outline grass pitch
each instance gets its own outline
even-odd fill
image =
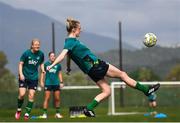
[[[31,119],[28,121],[33,122],[175,122],[179,121],[180,123],[180,107],[165,107],[157,108],[157,112],[159,113],[163,113],[167,114],[167,118],[155,118],[152,116],[144,116],[144,114],[147,110],[147,108],[145,107],[138,108],[136,107],[130,107],[120,108],[119,110],[123,112],[130,112],[134,111],[137,112],[141,112],[142,114],[129,115],[113,116],[108,116],[107,113],[107,108],[99,107],[95,110],[96,114],[96,117],[94,118],[73,118],[73,119],[69,117],[69,110],[70,109],[66,108],[61,109],[61,114],[65,117],[62,119],[56,119],[54,118],[55,110],[53,109],[49,109],[48,112],[48,119]],[[0,112],[0,122],[15,122],[18,120],[15,120],[14,116],[15,110],[9,109],[1,109]],[[42,110],[40,109],[33,109],[31,115],[38,116],[42,114]],[[23,117],[17,122],[21,122],[24,121]]]

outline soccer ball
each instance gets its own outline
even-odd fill
[[[150,47],[154,46],[156,44],[157,40],[157,38],[155,34],[153,33],[146,33],[144,37],[144,41],[143,42],[145,46]]]

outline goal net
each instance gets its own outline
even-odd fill
[[[124,115],[137,114],[141,112],[131,111],[123,112],[121,111],[122,107],[120,107],[120,97],[121,93],[120,92],[120,88],[123,89],[123,101],[124,107],[139,107],[148,106],[148,100],[146,96],[141,92],[131,88],[128,86],[123,82],[112,82],[111,85],[111,96],[109,97],[108,110],[108,115]],[[159,83],[161,84],[161,86],[157,92],[156,91],[158,107],[169,107],[176,106],[180,107],[180,100],[179,102],[180,96],[180,81],[167,81],[165,82],[139,82],[142,84],[147,85],[151,85]],[[142,111],[141,113],[143,113]]]

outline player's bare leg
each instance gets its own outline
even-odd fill
[[[21,113],[21,108],[23,104],[24,100],[24,97],[26,93],[26,88],[19,88],[18,102],[18,106],[17,110],[15,114],[15,119],[18,119],[16,120],[20,119]]]
[[[60,106],[59,108],[60,104],[60,91],[58,90],[54,92],[54,99],[56,111],[55,118],[63,118],[63,117],[60,113]]]
[[[29,119],[29,117],[31,110],[33,106],[34,99],[35,91],[34,89],[29,89],[28,94],[28,102],[26,108],[26,112],[24,116],[24,119],[27,120]]]
[[[88,104],[86,109],[84,109],[84,114],[89,117],[95,117],[95,114],[93,110],[99,103],[100,102],[109,96],[110,96],[111,92],[111,91],[110,87],[105,79],[103,79],[99,81],[98,80],[97,84],[102,91],[101,93],[96,96],[92,102]]]
[[[51,92],[52,91],[45,91],[44,99],[43,106],[43,113],[42,118],[47,118],[47,110],[50,98]]]
[[[156,91],[160,86],[160,84],[159,83],[155,85],[151,86],[149,86],[143,85],[129,77],[126,73],[126,72],[120,70],[114,66],[110,64],[109,63],[109,68],[107,72],[107,76],[109,77],[122,79],[126,84],[133,88],[137,89],[141,91],[147,96]]]

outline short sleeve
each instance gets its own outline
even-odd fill
[[[44,53],[42,53],[40,63],[41,65],[44,61]]]
[[[22,62],[25,62],[26,56],[27,56],[25,51],[20,58],[21,63]]]
[[[64,48],[64,49],[71,50],[75,47],[76,44],[74,40],[70,39],[68,39],[65,41]]]
[[[44,70],[47,71],[46,68],[47,68],[47,64],[45,62],[44,66]]]
[[[58,64],[58,71],[61,71],[62,69],[61,64]]]
[[[61,65],[59,65],[59,69],[61,72],[62,68]]]

